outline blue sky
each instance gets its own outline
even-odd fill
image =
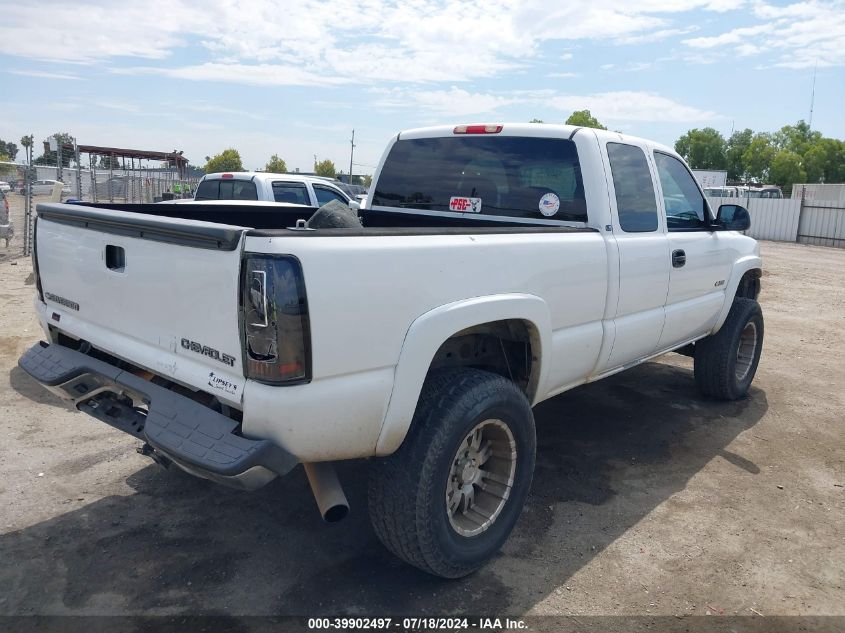
[[[230,145],[240,150],[247,168],[260,167],[276,152],[293,168],[311,170],[314,154],[348,171],[350,130],[356,129],[355,173],[371,173],[389,137],[402,129],[432,124],[542,120],[563,122],[573,110],[588,108],[609,127],[669,144],[689,128],[711,126],[728,135],[733,127],[769,131],[809,116],[813,71],[817,68],[813,127],[827,135],[845,139],[845,0],[771,3],[718,0],[598,0],[566,2],[543,0],[473,2],[358,0],[275,2],[260,0],[148,0],[144,2],[29,2],[0,0],[0,139],[16,141],[29,132],[39,141],[54,131],[70,131],[80,143],[159,150],[182,149],[195,165]]]

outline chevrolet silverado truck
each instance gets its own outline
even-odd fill
[[[46,339],[23,354],[19,365],[35,379],[88,414],[140,439],[144,454],[205,478],[252,490],[302,463],[325,520],[340,519],[349,509],[332,462],[357,458],[370,460],[368,506],[375,532],[390,551],[414,566],[441,577],[461,577],[479,568],[501,547],[517,521],[530,488],[535,460],[533,405],[580,385],[607,377],[671,350],[694,356],[694,380],[704,397],[732,400],[746,396],[761,355],[764,322],[758,302],[762,262],[756,242],[741,233],[749,228],[749,212],[737,205],[723,205],[714,214],[686,164],[670,147],[608,131],[542,124],[484,124],[414,129],[392,138],[377,168],[366,204],[346,226],[323,227],[313,221],[323,210],[298,206],[228,210],[222,205],[39,205],[35,233],[36,309]]]

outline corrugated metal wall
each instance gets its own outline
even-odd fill
[[[734,198],[707,198],[715,212],[721,204],[737,204],[747,208],[751,217],[751,229],[746,233],[755,239],[795,242],[798,232],[799,220],[801,213],[801,199],[774,199],[738,197]]]

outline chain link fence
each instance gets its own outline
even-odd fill
[[[168,199],[192,197],[199,179],[195,177],[179,177],[178,171],[157,161],[105,159],[93,154],[76,155],[76,161],[71,161],[71,166],[30,165],[26,163],[0,162],[0,191],[5,200],[0,201],[0,260],[30,255],[32,243],[32,230],[37,204],[53,201],[55,182],[62,182],[60,199],[64,202],[77,201],[92,203],[114,202],[119,203],[153,203]]]

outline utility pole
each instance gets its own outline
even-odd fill
[[[352,185],[352,176],[353,158],[355,145],[354,140],[355,131],[353,128],[352,133],[352,137],[350,142],[351,144],[350,160],[349,177],[349,182],[348,184]]]
[[[817,65],[817,61],[814,68],[813,80],[812,84],[811,97],[810,109],[808,126],[811,131],[812,129],[812,124],[814,105],[814,96],[816,79]]]

